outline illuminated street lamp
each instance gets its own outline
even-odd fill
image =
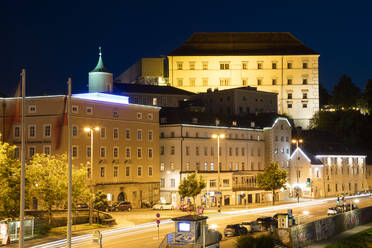
[[[221,212],[222,191],[221,193],[220,188],[220,139],[221,139],[225,138],[225,134],[214,134],[213,133],[212,138],[217,139],[217,170],[218,174],[217,183],[217,191],[218,191],[220,195],[218,205],[218,212]]]
[[[296,153],[297,157],[296,164],[296,176],[297,182],[296,193],[298,202],[299,204],[299,194],[298,190],[299,180],[299,174],[297,160],[299,160],[298,152],[298,148],[299,144],[303,143],[303,139],[292,139],[291,143],[296,144]]]
[[[91,128],[89,127],[85,127],[84,130],[85,132],[90,133],[91,144],[90,145],[90,172],[88,173],[88,177],[90,180],[90,190],[92,194],[93,192],[93,151],[94,131],[98,131],[101,129],[98,127]],[[90,203],[89,214],[89,224],[92,224],[92,217],[93,217],[92,213],[93,209],[92,202]]]

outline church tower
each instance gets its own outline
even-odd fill
[[[99,59],[97,64],[95,68],[90,72],[89,73],[89,92],[105,92],[112,93],[113,87],[113,74],[109,72],[107,68],[105,67],[103,63],[102,56],[101,47],[99,47]]]

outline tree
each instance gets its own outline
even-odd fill
[[[107,195],[101,191],[98,191],[95,195],[93,202],[93,208],[102,211],[106,211],[106,210],[108,206]]]
[[[319,101],[320,107],[324,107],[322,106],[327,105],[329,104],[329,100],[331,96],[329,94],[326,88],[323,87],[322,84],[319,84]]]
[[[365,102],[367,106],[368,112],[370,115],[372,112],[372,79],[369,79],[366,84],[364,91],[364,97],[363,97]]]
[[[0,213],[3,213],[4,217],[17,217],[19,213],[20,201],[20,172],[21,164],[19,160],[15,158],[15,146],[12,146],[7,143],[0,142],[0,198]]]
[[[267,191],[272,191],[272,195],[273,205],[275,205],[275,191],[280,189],[282,188],[286,189],[285,183],[287,182],[287,172],[284,170],[280,169],[279,165],[275,162],[270,164],[270,166],[266,167],[263,173],[259,173],[257,177],[257,182],[259,187]]]
[[[193,173],[188,175],[187,178],[183,179],[180,184],[178,192],[181,197],[191,197],[193,198],[194,206],[196,202],[195,199],[201,192],[206,186],[206,182],[203,180],[202,176],[199,176],[197,172],[193,172]]]
[[[340,108],[344,107],[345,108],[356,107],[357,103],[361,96],[361,92],[359,88],[353,83],[351,78],[350,77],[346,75],[342,75],[339,80],[339,81],[335,86],[332,93],[334,95],[331,99],[331,103],[337,107]]]

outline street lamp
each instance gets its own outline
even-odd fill
[[[89,127],[85,127],[84,130],[85,132],[90,133],[91,144],[90,145],[90,172],[88,175],[88,176],[90,179],[90,190],[92,194],[93,192],[93,149],[94,131],[98,131],[101,129],[98,127],[91,128]],[[89,224],[92,224],[92,215],[93,209],[92,202],[91,200],[89,211]]]
[[[299,194],[298,190],[299,184],[299,174],[297,160],[299,159],[298,152],[298,148],[299,144],[303,143],[303,139],[292,139],[291,143],[296,144],[296,153],[297,157],[296,164],[296,176],[297,182],[296,193],[298,202],[299,204]]]
[[[217,183],[217,191],[218,191],[220,196],[219,199],[218,208],[218,212],[221,212],[221,206],[222,196],[222,192],[220,190],[220,139],[221,139],[225,138],[225,134],[214,134],[213,133],[212,138],[217,139],[217,169],[218,174]]]

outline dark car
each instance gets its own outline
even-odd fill
[[[248,230],[246,228],[239,224],[234,224],[232,225],[227,225],[224,230],[224,233],[225,237],[238,236],[246,234],[248,234]]]
[[[130,202],[119,202],[118,204],[114,206],[115,211],[130,211],[132,210],[132,206]]]
[[[269,230],[271,225],[275,226],[276,228],[277,226],[277,220],[273,219],[275,218],[269,217],[259,217],[261,218],[257,218],[257,220],[255,221],[257,221],[259,225],[260,231],[265,231]]]

